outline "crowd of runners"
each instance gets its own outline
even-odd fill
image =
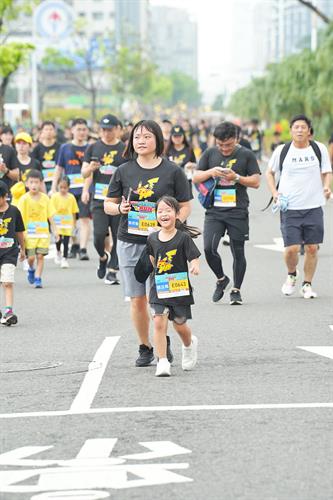
[[[72,257],[89,262],[88,244],[92,231],[94,248],[98,256],[97,277],[109,285],[121,285],[124,296],[130,301],[131,319],[139,340],[139,355],[135,362],[138,367],[149,366],[157,358],[156,376],[169,376],[173,357],[168,329],[168,320],[172,322],[182,341],[182,369],[191,371],[196,364],[198,339],[192,334],[188,323],[194,301],[189,274],[198,275],[200,251],[192,239],[203,233],[203,248],[206,261],[216,279],[212,295],[212,302],[219,302],[230,288],[229,301],[231,305],[243,305],[241,290],[246,271],[245,243],[249,238],[249,188],[258,189],[261,184],[263,137],[256,120],[242,127],[226,120],[212,128],[202,119],[195,128],[187,119],[178,122],[145,120],[123,125],[115,115],[107,114],[100,119],[98,136],[90,130],[85,119],[73,119],[67,141],[59,142],[55,123],[46,120],[40,127],[38,138],[24,130],[13,133],[10,127],[2,127],[0,150],[0,277],[4,292],[4,302],[0,322],[5,325],[18,323],[13,308],[13,282],[18,258],[24,262],[28,283],[35,288],[43,288],[44,257],[48,254],[52,236],[56,246],[55,263],[66,270]],[[272,211],[280,211],[280,225],[285,248],[284,254],[287,276],[281,290],[287,297],[294,293],[300,272],[297,267],[300,249],[304,247],[304,267],[300,290],[305,299],[317,297],[312,285],[318,258],[318,249],[324,237],[323,207],[331,195],[332,172],[331,159],[327,147],[313,138],[312,123],[306,115],[292,117],[290,124],[291,141],[284,144],[276,134],[266,172],[267,184],[272,194]],[[202,229],[189,226],[192,200],[196,195],[205,209]],[[227,277],[219,248],[222,239],[227,236],[233,260],[233,274]],[[153,343],[149,337],[149,325],[152,316],[154,331]]]

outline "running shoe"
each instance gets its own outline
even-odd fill
[[[88,261],[89,259],[89,255],[88,257],[87,250],[85,248],[81,248],[79,251],[79,260],[84,261]]]
[[[171,350],[170,336],[166,336],[167,342],[167,358],[170,364],[173,362],[174,358],[174,356]]]
[[[105,284],[114,285],[119,285],[119,280],[118,280],[116,272],[110,271],[108,271],[105,278],[104,282]]]
[[[216,288],[213,295],[212,299],[215,303],[222,299],[222,298],[224,295],[224,293],[227,289],[230,283],[230,281],[229,277],[225,276],[223,280],[218,280],[216,283]]]
[[[312,290],[312,288],[311,284],[307,283],[303,285],[300,291],[301,295],[306,299],[318,298],[317,297],[317,293]]]
[[[154,356],[153,347],[150,348],[144,344],[139,345],[139,356],[136,360],[136,366],[139,367],[143,367],[150,366],[150,365],[154,360]]]
[[[192,335],[192,340],[191,345],[187,347],[183,345],[182,348],[182,368],[184,371],[188,371],[192,370],[195,366],[197,362],[197,352],[198,340],[196,336]]]
[[[31,268],[28,269],[27,277],[28,281],[30,284],[34,284],[35,280],[35,269]]]
[[[1,318],[0,323],[4,325],[9,326],[16,324],[17,324],[18,320],[16,315],[15,315],[12,310],[11,312],[5,312],[3,316]]]
[[[58,265],[61,264],[61,252],[57,252],[55,257],[54,259],[54,263]]]
[[[80,248],[78,244],[73,244],[69,253],[68,258],[73,259],[71,258],[76,258],[79,253]]]
[[[296,269],[296,276],[295,276],[288,274],[285,282],[282,286],[281,290],[284,295],[288,296],[292,295],[295,291],[296,288],[295,288],[299,272]]]
[[[97,275],[99,279],[103,279],[105,277],[106,273],[107,266],[108,260],[108,258],[104,259],[106,260],[99,260],[99,266],[97,270]]]
[[[42,281],[40,277],[36,277],[34,281],[34,287],[37,288],[43,288],[42,285]]]
[[[241,295],[239,290],[233,289],[230,293],[230,305],[242,305],[242,300]]]
[[[69,264],[67,259],[64,256],[61,260],[60,267],[64,269],[65,269],[69,268]]]
[[[157,377],[169,377],[171,374],[170,367],[170,363],[167,358],[160,358],[157,364],[155,375]]]

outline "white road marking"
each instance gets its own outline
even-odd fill
[[[103,376],[110,357],[116,345],[120,338],[120,336],[113,337],[106,337],[94,356],[93,360],[89,365],[89,371],[97,362],[101,367],[97,370],[95,369],[87,372],[81,386],[79,391],[72,404],[70,410],[73,413],[80,412],[88,410],[91,406]]]
[[[120,457],[124,459],[139,460],[151,460],[156,458],[173,456],[182,454],[187,453],[191,453],[191,450],[187,449],[176,444],[170,441],[158,441],[156,442],[140,442],[139,444],[151,450],[150,452],[140,453],[127,455],[123,455]]]
[[[119,457],[109,457],[109,452],[112,451],[117,439],[107,438],[105,439],[87,440],[76,457],[68,460],[54,460],[50,468],[50,459],[43,462],[39,459],[35,461],[27,457],[54,447],[41,447],[35,446],[19,448],[0,455],[2,465],[12,464],[13,457],[21,457],[21,461],[16,458],[17,470],[0,470],[0,493],[29,493],[48,492],[54,490],[49,498],[66,498],[68,491],[78,490],[82,492],[74,498],[94,500],[95,496],[90,494],[97,488],[123,489],[163,484],[189,482],[194,481],[174,471],[189,469],[189,463],[168,463],[164,462],[140,464],[126,463],[126,459]],[[154,452],[128,455],[128,460],[135,460],[146,456],[146,459],[160,459],[174,455],[181,455],[193,452],[170,441],[157,441],[153,442],[141,443]],[[24,481],[30,479],[29,484],[20,484]],[[63,497],[55,492],[66,493]],[[29,465],[31,469],[21,469]],[[48,498],[46,493],[44,499]],[[133,474],[136,478],[132,478]]]
[[[277,251],[280,252],[284,252],[284,247],[283,238],[273,238],[274,244],[260,244],[254,245],[255,248],[259,248],[267,250]]]
[[[316,354],[332,359],[333,359],[333,346],[296,346],[300,349]]]
[[[329,409],[333,408],[333,402],[317,402],[313,403],[286,403],[276,404],[272,403],[266,404],[242,404],[238,405],[234,404],[226,405],[199,405],[177,406],[160,406],[138,407],[101,408],[92,408],[85,410],[75,411],[69,410],[13,413],[0,414],[0,419],[6,419],[52,417],[80,415],[108,414],[119,413],[161,412],[174,411],[184,412],[191,411],[225,411],[229,410],[240,411],[244,410],[295,409],[313,409],[320,408]]]
[[[333,325],[329,325],[329,327],[333,332]]]

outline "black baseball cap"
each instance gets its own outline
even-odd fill
[[[184,129],[179,125],[176,125],[172,127],[171,131],[171,135],[174,136],[180,136],[185,135]]]
[[[102,129],[111,129],[114,127],[118,126],[120,123],[117,117],[111,114],[107,114],[102,117],[99,124]]]

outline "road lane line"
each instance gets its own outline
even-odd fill
[[[80,410],[74,411],[70,410],[56,411],[27,412],[23,413],[14,413],[0,414],[0,419],[32,418],[37,417],[49,417],[102,414],[125,413],[156,412],[170,412],[177,411],[181,412],[200,411],[224,411],[233,410],[235,411],[244,410],[297,409],[333,409],[333,402],[323,403],[296,403],[274,404],[242,404],[238,405],[234,404],[226,405],[200,405],[178,406],[160,406],[138,407],[101,408],[90,408],[86,410]]]
[[[329,325],[329,327],[333,332],[333,325]]]
[[[90,409],[105,371],[106,367],[116,345],[120,338],[120,336],[116,336],[112,337],[106,337],[97,351],[92,361],[89,365],[90,372],[89,370],[85,376],[79,391],[70,408],[70,412],[74,413],[77,412],[84,412]],[[100,365],[99,369],[95,368]]]

